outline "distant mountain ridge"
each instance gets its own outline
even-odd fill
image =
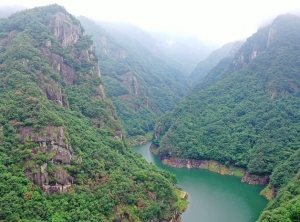
[[[213,51],[217,46],[203,42],[195,37],[188,36],[184,36],[177,34],[166,33],[160,32],[146,32],[137,27],[133,25],[117,23],[109,22],[101,22],[101,20],[98,24],[107,30],[111,34],[118,39],[118,36],[126,35],[133,39],[137,41],[149,50],[155,56],[161,59],[167,64],[179,70],[184,73],[187,77],[196,66],[198,62],[206,58],[212,50]]]

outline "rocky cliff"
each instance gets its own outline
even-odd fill
[[[52,75],[58,74],[55,79],[43,74],[43,70],[36,72],[37,83],[39,87],[44,93],[47,99],[51,101],[55,101],[58,105],[70,109],[70,104],[68,98],[69,89],[63,86],[67,86],[71,88],[77,85],[76,81],[80,81],[79,75],[84,75],[84,79],[94,79],[94,87],[93,91],[90,95],[90,101],[103,101],[106,97],[102,86],[100,80],[96,83],[96,78],[100,78],[100,72],[94,49],[91,41],[85,38],[83,29],[79,23],[75,21],[73,17],[61,11],[58,11],[48,18],[50,19],[44,21],[43,27],[52,34],[46,39],[39,42],[41,42],[36,53],[43,56],[41,58],[48,62],[53,69],[54,73]],[[65,135],[65,130],[63,126],[52,126],[57,123],[50,123],[49,125],[40,127],[34,126],[21,126],[16,128],[21,138],[21,143],[32,142],[36,144],[32,151],[32,156],[34,160],[39,155],[45,155],[52,165],[50,174],[47,161],[36,166],[31,166],[29,163],[25,169],[27,177],[42,188],[48,194],[59,193],[67,190],[73,183],[75,174],[67,171],[63,166],[71,166],[75,161],[78,165],[82,162],[82,158],[77,158],[68,140]],[[0,43],[1,47],[9,47],[11,43],[21,34],[17,31],[13,30]],[[30,60],[27,58],[22,58],[22,64],[26,69],[30,69]],[[88,69],[82,70],[76,62],[88,64]],[[32,97],[28,97],[25,101],[28,103],[37,103],[38,101]],[[95,115],[93,119],[99,120],[100,116]],[[19,95],[23,94],[20,89],[16,94]],[[29,40],[31,36],[25,36]],[[32,28],[38,25],[34,24]]]
[[[59,194],[68,190],[69,187],[73,184],[74,178],[65,169],[61,168],[66,165],[70,166],[72,161],[81,164],[82,160],[82,157],[78,158],[76,157],[74,152],[71,147],[71,146],[64,133],[64,127],[54,127],[50,125],[48,126],[40,128],[39,132],[34,132],[32,127],[26,128],[20,127],[18,130],[21,137],[21,142],[23,145],[26,141],[36,143],[36,147],[32,148],[32,157],[36,159],[38,154],[48,156],[50,162],[46,162],[39,166],[31,166],[28,164],[26,164],[25,171],[26,177],[42,188],[46,193],[50,195],[55,193]],[[48,163],[52,162],[51,163],[53,172],[50,173],[48,169]]]

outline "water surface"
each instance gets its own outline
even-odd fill
[[[134,151],[141,154],[148,162],[151,162],[160,168],[169,171],[177,176],[178,184],[176,185],[189,193],[189,206],[187,211],[181,215],[184,222],[253,222],[257,220],[261,212],[267,206],[267,200],[263,197],[259,195],[260,191],[265,187],[261,186],[244,184],[240,182],[241,179],[237,177],[219,174],[205,170],[198,169],[174,168],[163,165],[156,156],[149,151],[150,143],[147,144],[133,147]]]

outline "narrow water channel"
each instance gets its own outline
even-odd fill
[[[178,180],[177,186],[189,193],[189,206],[187,211],[181,215],[184,222],[253,222],[257,220],[261,211],[267,206],[267,200],[259,194],[263,187],[264,186],[250,185],[241,183],[239,178],[232,176],[222,175],[205,170],[181,168],[174,168],[163,165],[156,156],[149,151],[150,143],[147,144],[133,147],[135,153],[139,153],[149,162],[151,162],[160,168],[168,171],[176,175]]]

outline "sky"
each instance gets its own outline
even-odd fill
[[[0,6],[5,5],[22,5],[28,8],[56,3],[63,6],[72,14],[76,16],[83,15],[91,19],[118,22],[129,23],[137,26],[146,31],[160,31],[185,34],[195,36],[205,41],[218,44],[224,44],[232,41],[245,39],[255,33],[260,24],[269,19],[274,17],[279,14],[300,11],[300,0],[146,0],[84,0],[80,1],[62,0],[0,0]]]

